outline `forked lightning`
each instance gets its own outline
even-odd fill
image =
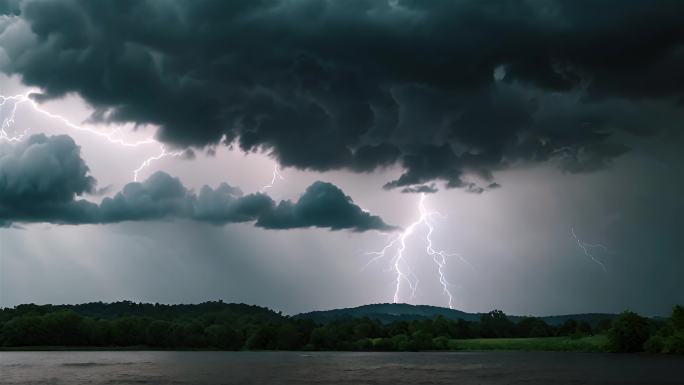
[[[426,254],[432,258],[437,267],[438,276],[438,280],[443,290],[443,294],[448,297],[448,304],[449,308],[453,308],[453,295],[450,289],[451,285],[447,279],[444,271],[448,257],[457,257],[462,262],[472,267],[468,261],[461,255],[457,253],[448,253],[444,251],[436,250],[433,246],[432,235],[434,231],[434,224],[432,220],[436,216],[442,216],[438,211],[428,211],[425,206],[425,200],[426,196],[422,192],[418,205],[419,217],[398,235],[390,240],[381,250],[367,253],[375,256],[368,264],[375,262],[387,256],[390,251],[394,250],[394,254],[390,261],[396,277],[393,302],[398,303],[400,299],[400,292],[402,287],[402,283],[407,284],[410,290],[412,299],[415,295],[419,280],[413,272],[405,254],[407,239],[420,227],[425,227],[425,234]]]
[[[29,95],[35,91],[30,91],[26,93],[10,96],[6,96],[0,95],[0,108],[9,102],[14,102],[8,115],[8,117],[4,118],[0,127],[0,141],[15,142],[21,141],[26,136],[29,129],[25,130],[19,134],[9,135],[7,130],[13,124],[17,109],[20,104],[27,103],[35,111],[45,116],[59,121],[63,124],[77,131],[85,131],[103,138],[113,144],[128,147],[137,147],[147,145],[156,145],[160,147],[160,153],[145,159],[139,167],[133,171],[133,179],[137,182],[139,173],[147,167],[153,162],[166,157],[175,157],[183,155],[185,150],[170,152],[160,143],[152,138],[136,141],[127,141],[123,138],[117,137],[119,130],[114,130],[108,133],[93,129],[88,127],[75,124],[64,117],[50,112],[40,107]]]

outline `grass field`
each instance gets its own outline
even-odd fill
[[[606,336],[602,335],[591,336],[578,338],[568,337],[552,337],[530,338],[499,338],[477,339],[458,339],[450,340],[449,347],[452,350],[508,350],[531,351],[566,351],[595,352],[606,351]]]

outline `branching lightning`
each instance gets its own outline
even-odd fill
[[[15,142],[21,141],[25,137],[29,130],[28,128],[20,134],[11,136],[6,131],[14,122],[14,118],[16,113],[17,107],[19,103],[14,103],[14,104],[8,117],[4,118],[1,126],[0,127],[0,141]],[[11,100],[15,100],[16,96],[12,97],[7,97],[0,95],[0,107],[4,106],[7,102]]]
[[[587,243],[579,239],[576,234],[573,228],[571,226],[571,234],[574,239],[577,243],[579,247],[583,250],[584,254],[597,264],[602,268],[604,272],[608,272],[607,271],[605,264],[601,261],[593,254],[591,250],[598,248],[603,250],[604,252],[609,253],[609,251],[607,247],[601,244],[593,244]]]
[[[424,227],[426,231],[425,236],[426,250],[426,254],[432,258],[437,267],[439,282],[443,290],[443,294],[447,296],[449,308],[453,308],[453,295],[450,289],[451,284],[447,279],[444,271],[448,257],[457,257],[462,262],[472,267],[468,261],[461,255],[457,253],[448,253],[444,251],[437,250],[433,247],[432,236],[434,229],[434,224],[432,220],[435,216],[442,216],[438,211],[428,211],[425,206],[425,195],[423,192],[420,197],[418,209],[420,215],[418,219],[405,228],[400,234],[390,240],[381,250],[367,253],[367,255],[375,255],[368,263],[367,266],[387,256],[393,250],[395,251],[391,260],[391,269],[394,270],[396,277],[395,289],[393,299],[394,304],[399,302],[400,292],[403,283],[408,285],[411,292],[411,297],[414,298],[418,284],[418,279],[412,270],[405,256],[407,239],[420,227]]]
[[[167,157],[176,157],[181,156],[186,152],[183,150],[172,152],[168,152],[165,147],[166,146],[161,145],[161,149],[159,154],[152,156],[148,158],[136,169],[133,172],[134,177],[133,180],[137,182],[139,173],[147,167],[153,162],[161,159]]]
[[[126,147],[137,147],[147,145],[157,145],[161,148],[159,154],[151,156],[143,161],[141,165],[133,171],[133,179],[137,182],[139,173],[146,168],[153,162],[166,157],[175,157],[183,155],[185,150],[170,152],[160,143],[152,138],[136,141],[127,141],[119,136],[120,129],[116,129],[109,132],[104,132],[87,127],[75,124],[63,116],[52,113],[40,107],[30,96],[33,91],[26,92],[28,93],[9,96],[0,95],[0,108],[10,101],[14,102],[7,118],[3,119],[2,126],[0,126],[0,141],[16,142],[20,141],[27,135],[28,129],[19,134],[9,135],[7,129],[13,124],[17,109],[20,104],[26,103],[35,111],[47,117],[58,121],[70,128],[79,131],[84,131],[101,137],[113,144]]]
[[[280,175],[278,164],[276,163],[272,174],[272,178],[269,184],[265,185],[259,190],[261,193],[265,193],[266,191],[267,190],[273,187],[278,179],[281,180],[285,180],[281,173]]]

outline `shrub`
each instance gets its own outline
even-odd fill
[[[665,339],[664,349],[661,351],[665,353],[676,354],[684,354],[684,332],[680,331],[670,336]]]
[[[611,328],[608,332],[608,345],[610,350],[614,352],[634,352],[643,351],[644,344],[648,339],[650,335],[650,326],[648,320],[631,311],[625,311],[618,316],[613,322]]]
[[[663,352],[665,345],[665,338],[659,335],[654,335],[647,340],[644,345],[644,351],[651,353],[658,353]]]
[[[449,348],[449,338],[445,336],[441,336],[434,338],[432,341],[433,348],[437,350],[448,350]]]

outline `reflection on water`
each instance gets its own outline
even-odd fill
[[[453,352],[397,353],[298,352],[116,352],[0,352],[0,384],[261,384],[413,384],[568,384],[684,384],[681,370],[684,366],[684,357],[653,355],[619,355],[603,354],[498,352],[476,353]]]

